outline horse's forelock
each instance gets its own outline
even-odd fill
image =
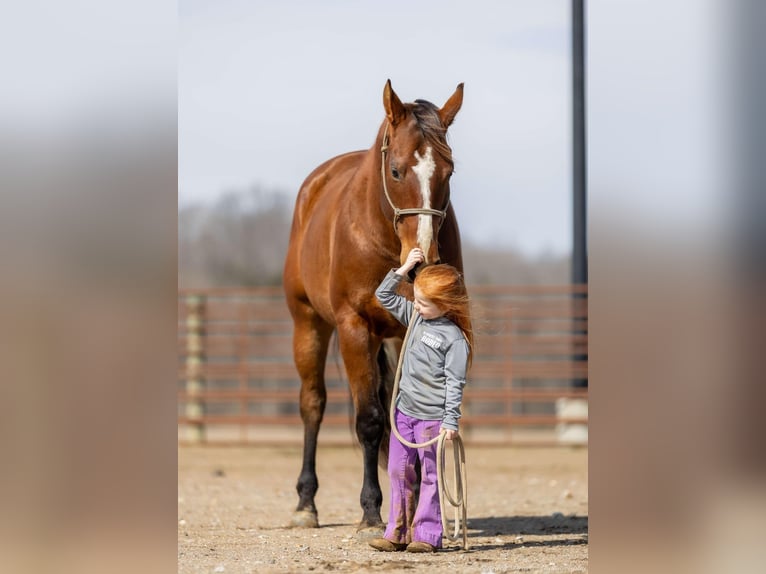
[[[447,129],[442,125],[439,113],[439,109],[433,104],[425,100],[418,99],[413,103],[412,112],[423,134],[425,139],[442,158],[452,166],[454,165],[452,158],[452,154],[451,149],[446,140]]]

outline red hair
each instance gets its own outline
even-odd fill
[[[462,275],[455,267],[447,264],[425,266],[419,272],[414,281],[414,286],[417,287],[422,296],[430,301],[443,311],[445,316],[461,329],[469,345],[469,366],[472,360],[474,343],[474,337],[470,311],[470,301]]]

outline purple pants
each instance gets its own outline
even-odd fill
[[[412,449],[403,445],[392,432],[390,437],[388,470],[391,490],[389,518],[384,538],[396,543],[408,543],[414,541],[426,542],[437,548],[441,548],[443,531],[442,526],[437,479],[436,443],[422,449]],[[422,420],[410,417],[397,409],[395,413],[395,422],[402,437],[413,443],[421,443],[438,436],[441,424],[440,420]],[[416,480],[415,462],[419,456],[421,466],[421,477],[419,499],[415,508],[413,487]]]

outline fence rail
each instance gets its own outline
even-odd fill
[[[475,286],[469,289],[473,300],[476,335],[475,355],[464,396],[461,431],[467,442],[499,442],[517,444],[584,444],[587,440],[587,287],[564,284],[560,286]],[[277,287],[179,290],[178,307],[178,414],[179,442],[302,442],[302,425],[298,409],[299,380],[292,359],[292,324],[281,289]],[[325,372],[328,399],[321,440],[345,443],[353,440],[350,428],[353,408],[337,346],[332,345]]]

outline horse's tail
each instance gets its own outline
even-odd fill
[[[388,450],[390,435],[390,423],[389,414],[396,373],[402,340],[394,337],[388,339],[384,339],[377,356],[377,360],[380,384],[378,389],[380,401],[385,410],[384,419],[384,430],[379,452],[379,466],[384,469],[387,469],[388,455]]]

